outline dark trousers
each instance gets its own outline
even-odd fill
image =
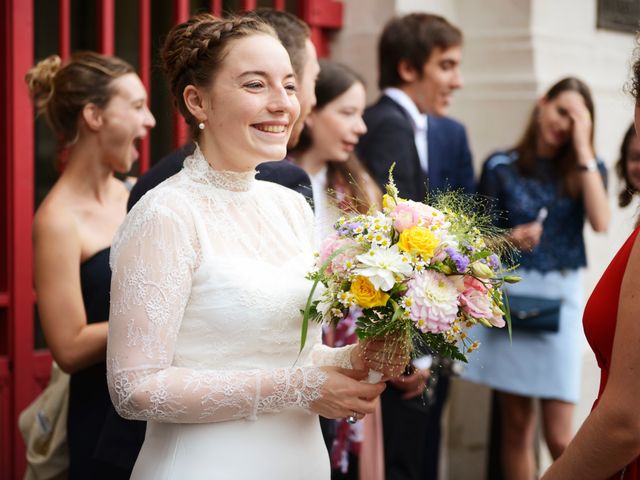
[[[381,397],[385,459],[385,468],[386,480],[438,480],[438,463],[440,452],[441,424],[441,416],[448,393],[449,387],[449,374],[441,374],[434,389],[432,402],[426,402],[422,396],[408,400],[402,400],[403,393],[389,385]]]

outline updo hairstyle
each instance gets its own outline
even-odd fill
[[[78,136],[78,118],[85,105],[92,103],[101,108],[105,108],[114,93],[112,82],[123,75],[136,72],[131,65],[119,58],[88,51],[74,53],[65,65],[58,55],[49,56],[32,67],[24,77],[35,104],[38,114],[44,113],[48,123],[57,136],[60,149],[75,143]]]
[[[193,138],[197,139],[199,134],[198,121],[187,108],[182,93],[189,84],[204,89],[211,85],[229,50],[232,41],[252,35],[263,34],[278,38],[273,28],[254,16],[219,18],[207,13],[194,15],[186,22],[177,25],[170,30],[161,50],[161,59],[176,106],[188,124]]]

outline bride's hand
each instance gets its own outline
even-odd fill
[[[313,412],[330,419],[344,418],[355,414],[359,420],[365,415],[374,412],[377,398],[385,388],[385,383],[368,384],[364,382],[367,376],[367,371],[352,370],[335,367],[322,367],[321,369],[328,377],[321,389],[321,396],[311,404],[310,408]]]

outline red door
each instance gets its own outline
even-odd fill
[[[139,169],[143,172],[149,168],[150,159],[158,159],[187,138],[183,123],[172,113],[171,103],[163,78],[152,66],[159,41],[173,24],[198,11],[208,10],[216,13],[268,7],[295,12],[311,26],[313,40],[320,56],[328,56],[330,32],[342,26],[342,5],[341,0],[156,0],[140,0],[136,2],[114,0],[3,0],[0,12],[0,24],[4,33],[0,38],[0,48],[3,54],[0,64],[0,73],[4,83],[0,89],[0,208],[2,212],[0,219],[0,480],[22,479],[25,467],[24,446],[17,427],[18,415],[48,383],[50,359],[37,323],[32,277],[31,223],[35,209],[55,180],[53,137],[41,120],[34,122],[34,113],[23,78],[35,61],[57,52],[64,60],[73,50],[88,49],[120,56],[137,67],[141,78],[150,93],[151,107],[159,123],[142,147]]]

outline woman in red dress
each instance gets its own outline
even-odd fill
[[[542,480],[578,479],[583,480],[623,479],[628,480],[640,480],[640,323],[638,319],[640,306],[640,228],[636,228],[612,261],[596,286],[586,306],[583,321],[586,336],[596,356],[601,372],[601,382],[598,397],[590,414],[564,453],[549,469]],[[632,92],[636,99],[635,121],[636,131],[640,132],[640,57],[637,57],[633,69]]]

